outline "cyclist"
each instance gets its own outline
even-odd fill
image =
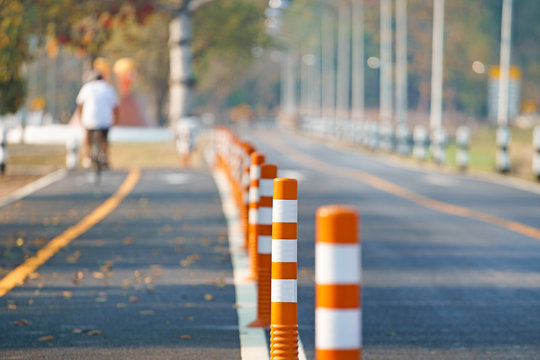
[[[87,81],[82,87],[76,99],[77,107],[80,117],[82,125],[86,130],[84,155],[83,160],[83,167],[87,168],[91,166],[90,149],[90,135],[92,131],[98,131],[102,138],[102,148],[101,149],[105,159],[104,167],[108,167],[108,131],[111,126],[117,123],[118,119],[118,97],[114,88],[105,81],[100,73],[96,71],[91,71],[87,77]]]

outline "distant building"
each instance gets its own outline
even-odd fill
[[[512,123],[513,119],[519,115],[520,111],[521,85],[522,75],[521,68],[513,64],[510,68],[509,96],[508,109],[508,117],[509,123]],[[490,122],[497,125],[497,119],[499,90],[500,67],[497,65],[492,65],[489,70],[488,99],[488,117]]]

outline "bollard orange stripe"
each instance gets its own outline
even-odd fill
[[[350,349],[336,350],[316,349],[316,360],[335,360],[337,359],[342,360],[356,360],[361,359],[362,351],[361,349]]]
[[[315,306],[317,307],[341,309],[355,309],[361,307],[361,287],[355,284],[316,284],[316,302]]]
[[[271,323],[278,325],[297,325],[298,320],[297,319],[297,303],[279,302],[271,302]]]
[[[265,164],[261,166],[261,171],[260,178],[263,179],[274,179],[277,175],[277,166],[273,164]]]
[[[258,203],[249,203],[249,209],[257,209],[259,208]]]
[[[272,207],[272,201],[273,201],[272,197],[261,196],[259,200],[259,206],[262,207]]]
[[[251,155],[251,163],[255,165],[259,165],[263,163],[264,163],[265,158],[264,154],[257,152],[253,152]]]
[[[297,179],[282,178],[278,178],[274,179],[273,194],[273,199],[288,200],[297,200],[298,196],[297,195]]]
[[[271,236],[272,234],[272,225],[263,225],[259,224],[258,227],[258,234],[261,235],[266,235]]]
[[[274,239],[297,239],[297,223],[274,223],[276,222],[272,223],[272,235]]]
[[[297,280],[297,262],[291,263],[273,262],[271,275],[273,279],[292,279]]]
[[[338,205],[332,205],[319,208],[316,213],[316,242],[339,243],[357,243],[357,228],[358,220],[354,208],[348,206]]]

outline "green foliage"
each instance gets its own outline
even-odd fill
[[[267,44],[268,40],[264,31],[264,17],[260,8],[254,2],[246,0],[220,0],[210,3],[194,13],[193,22],[194,29],[193,50],[193,64],[197,80],[198,91],[215,93],[222,101],[231,90],[239,79],[239,75],[254,61],[251,51],[254,46]]]

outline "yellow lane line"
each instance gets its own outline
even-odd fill
[[[485,213],[464,207],[443,202],[418,194],[398,185],[371,174],[355,169],[343,167],[321,161],[293,148],[277,137],[272,135],[272,140],[266,142],[277,150],[283,153],[288,157],[306,166],[318,171],[359,181],[379,190],[411,201],[426,207],[445,213],[461,217],[468,218],[499,226],[511,231],[527,236],[540,241],[540,229]]]
[[[62,234],[50,241],[32,257],[28,259],[0,280],[0,298],[17,286],[23,284],[26,277],[47,261],[61,249],[70,243],[71,241],[87,231],[111,213],[125,198],[134,188],[140,177],[140,170],[134,168],[128,175],[116,192],[97,208],[78,223],[64,231]]]

